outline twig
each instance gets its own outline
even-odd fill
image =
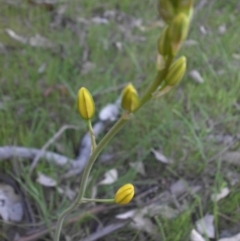
[[[68,224],[68,225],[75,222],[80,219],[84,217],[85,215],[90,214],[96,214],[107,209],[108,211],[110,207],[111,206],[99,205],[101,206],[94,207],[94,208],[83,213],[77,215],[66,220],[66,224]],[[54,230],[56,226],[56,223],[55,223],[50,226],[52,227],[46,228],[45,228],[38,230],[29,236],[21,237],[16,241],[32,241],[36,240],[45,235],[49,233],[49,231]]]
[[[6,160],[14,158],[28,159],[32,159],[36,156],[41,152],[43,152],[41,150],[34,148],[29,148],[13,146],[2,146],[4,147],[0,147],[0,161]],[[55,152],[44,151],[42,155],[47,161],[52,162],[53,162],[58,165],[63,166],[70,163],[72,166],[76,161],[77,160],[73,160],[65,156],[54,153]]]
[[[87,237],[80,240],[81,241],[93,241],[98,240],[98,239],[103,237],[123,227],[128,223],[129,223],[129,220],[124,220],[124,221],[116,223],[111,224],[101,229]]]
[[[43,155],[47,148],[59,138],[65,130],[70,129],[75,129],[75,130],[79,129],[78,127],[71,125],[65,125],[63,126],[47,141],[41,149],[39,153],[35,156],[33,161],[30,167],[30,171],[29,169],[30,175],[36,166],[38,162]]]

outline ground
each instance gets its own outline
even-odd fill
[[[112,154],[112,159],[104,162],[97,161],[92,173],[87,193],[90,197],[93,189],[107,171],[114,168],[118,171],[118,179],[110,185],[98,186],[98,196],[106,198],[113,196],[118,187],[129,182],[136,186],[136,200],[126,206],[84,205],[73,213],[62,233],[62,240],[150,240],[177,241],[188,240],[196,221],[208,214],[214,215],[215,234],[216,240],[224,236],[232,236],[239,233],[240,211],[240,159],[240,134],[239,130],[240,100],[239,48],[240,22],[240,2],[235,0],[195,1],[196,9],[188,38],[179,55],[185,55],[188,61],[187,72],[181,83],[169,93],[162,98],[152,101],[136,114],[117,136],[113,139],[103,153]],[[25,1],[12,1],[4,0],[0,10],[0,136],[0,146],[13,145],[40,149],[64,124],[73,125],[79,128],[67,130],[47,149],[74,159],[79,149],[80,141],[86,131],[86,124],[79,116],[75,108],[76,93],[81,86],[87,87],[93,94],[96,104],[97,114],[106,104],[115,102],[125,84],[132,82],[141,94],[156,74],[156,66],[157,40],[163,28],[163,22],[158,16],[156,0],[128,1],[104,1],[88,0],[63,2],[49,6]],[[38,164],[33,172],[29,174],[30,160],[16,159],[0,162],[0,173],[4,180],[15,180],[18,191],[24,195],[30,207],[23,210],[33,211],[30,216],[35,230],[26,225],[27,221],[26,214],[24,220],[14,226],[16,232],[12,232],[12,226],[1,220],[0,229],[1,240],[11,240],[11,234],[18,234],[24,238],[19,240],[52,240],[52,233],[47,231],[72,200],[59,192],[57,187],[44,187],[36,181],[38,172],[43,173],[57,181],[59,187],[68,187],[76,194],[80,180],[80,174],[66,179],[61,178],[66,171],[66,167],[60,167],[42,160]],[[181,213],[170,219],[158,211],[144,222],[150,222],[155,231],[138,230],[127,225],[98,239],[83,239],[110,224],[120,224],[115,215],[137,208],[142,209],[151,203],[159,205],[163,202],[159,195],[170,190],[171,186],[180,180],[192,187],[201,187],[196,193],[186,191],[177,198],[176,202],[166,204]],[[230,194],[218,202],[213,202],[210,195],[218,193],[228,186]],[[157,160],[152,152],[152,148],[159,150],[171,163],[165,164]],[[139,173],[128,165],[132,162],[142,162],[146,175]],[[42,46],[35,46],[28,40],[37,34],[45,38]],[[203,77],[203,84],[191,77],[191,70],[196,70]],[[38,233],[45,228],[46,232],[35,239],[23,239],[32,233]],[[137,197],[148,190],[155,190],[141,198]],[[14,39],[11,31],[24,39]]]

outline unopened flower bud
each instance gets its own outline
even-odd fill
[[[173,20],[170,25],[169,28],[169,39],[171,43],[172,49],[172,53],[175,54],[177,53],[181,46],[181,45],[186,38],[188,33],[189,25],[189,20],[187,16],[183,13],[179,13]]]
[[[137,108],[139,104],[139,98],[137,92],[137,91],[132,84],[128,84],[123,90],[122,92],[122,96],[121,105],[123,109],[127,111],[132,112],[137,109]]]
[[[186,69],[186,57],[184,56],[182,56],[172,64],[168,71],[168,73],[165,80],[165,85],[169,86],[173,86],[177,84],[183,77],[185,73]]]
[[[191,0],[178,0],[177,8],[177,12],[180,13],[185,13],[187,16],[189,20],[191,20],[193,12],[193,2],[195,1]]]
[[[120,204],[125,204],[129,203],[132,199],[134,195],[134,186],[131,184],[126,184],[124,185],[120,188],[118,190],[115,195],[115,203]]]
[[[78,111],[81,117],[86,120],[89,120],[94,116],[95,112],[95,106],[91,93],[85,88],[83,87],[79,89],[77,97],[77,103]]]
[[[165,27],[161,33],[161,34],[158,41],[158,51],[160,55],[164,56],[171,55],[171,45],[169,40],[169,36],[168,31],[169,33],[169,27]]]
[[[174,17],[175,15],[175,11],[173,6],[171,2],[172,1],[166,0],[159,0],[158,4],[158,8],[159,14],[161,17],[166,23],[170,24],[170,23]]]

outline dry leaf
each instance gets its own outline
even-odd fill
[[[170,189],[171,193],[176,196],[179,196],[183,194],[187,191],[187,183],[182,180],[178,180],[178,181],[172,184],[171,183]]]
[[[145,169],[143,163],[143,162],[138,161],[136,162],[130,162],[130,163],[129,165],[138,173],[144,176],[146,176]]]
[[[40,172],[38,172],[38,177],[36,181],[40,184],[47,187],[53,187],[57,185],[57,181],[50,177]]]
[[[198,231],[200,233],[205,235],[209,238],[214,238],[215,236],[214,220],[214,216],[212,215],[206,214],[208,215],[206,215],[201,219],[196,222],[196,228]]]
[[[144,208],[143,208],[142,212],[146,215],[150,217],[155,217],[153,216],[159,215],[164,218],[169,219],[175,218],[179,213],[180,212],[172,208],[167,205],[152,204],[148,206]]]
[[[109,23],[108,19],[100,17],[97,16],[97,17],[92,18],[92,22],[96,24],[108,24]]]
[[[102,121],[115,121],[117,118],[119,114],[119,110],[118,105],[114,104],[108,104],[100,111],[99,115],[99,119]]]
[[[115,216],[116,218],[126,220],[124,219],[132,218],[136,212],[138,210],[134,209],[132,210],[130,210],[124,213],[119,214]]]
[[[0,215],[4,221],[10,221],[19,222],[22,220],[23,216],[23,207],[20,196],[16,194],[14,188],[9,185],[2,183],[0,183]]]
[[[232,56],[234,59],[239,60],[240,60],[240,54],[236,53],[233,53]]]
[[[38,34],[37,34],[33,36],[28,39],[28,43],[32,46],[35,47],[39,47],[52,48],[53,46],[52,42],[50,41],[46,38]]]
[[[240,165],[240,152],[234,151],[230,152],[226,152],[222,157],[223,161],[227,161],[229,163],[237,165]]]
[[[13,39],[24,44],[29,44],[31,46],[35,47],[39,47],[52,48],[53,46],[52,42],[48,40],[48,39],[44,37],[39,34],[35,34],[35,35],[29,38],[26,38],[16,33],[12,30],[10,29],[6,29],[7,34]]]
[[[106,177],[101,181],[97,184],[102,185],[106,185],[114,183],[118,178],[118,173],[116,169],[112,169],[108,171],[107,171],[104,176]]]
[[[204,35],[208,34],[207,33],[207,31],[205,27],[205,26],[201,25],[200,28],[200,32]]]
[[[223,188],[220,192],[216,194],[212,194],[211,196],[211,200],[214,202],[217,202],[222,199],[226,197],[230,192],[229,188],[228,187],[224,187],[226,188]]]
[[[131,221],[130,226],[134,229],[147,232],[148,233],[152,234],[156,234],[156,230],[154,225],[150,219],[146,217],[145,218],[146,212],[146,210],[138,210],[134,209],[124,213],[116,215],[116,218],[121,219],[130,219],[131,217],[132,223]]]
[[[190,239],[192,241],[206,241],[194,228],[191,232]]]
[[[240,233],[232,237],[219,239],[218,241],[240,241]]]
[[[140,214],[139,213],[137,214],[133,217],[133,221],[130,224],[131,227],[137,230],[144,231],[151,234],[156,234],[156,228],[152,221],[148,218],[144,217]]]
[[[24,44],[28,43],[27,42],[27,38],[25,38],[15,33],[13,30],[9,29],[5,29],[5,30],[10,37],[15,40]]]
[[[165,164],[169,164],[173,162],[171,161],[159,151],[155,150],[153,147],[151,150],[153,153],[156,159],[161,162]]]
[[[226,24],[224,24],[220,26],[219,25],[218,30],[219,34],[224,34],[226,32],[227,28],[226,29]]]
[[[189,74],[189,75],[195,82],[200,84],[204,83],[204,80],[200,74],[197,70],[192,70]]]

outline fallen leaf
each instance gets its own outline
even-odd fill
[[[156,227],[151,220],[151,219],[144,217],[140,214],[139,213],[137,214],[133,217],[133,221],[130,224],[130,226],[134,229],[147,232],[148,233],[152,234],[156,234]]]
[[[99,115],[99,119],[102,121],[115,121],[117,118],[119,114],[119,110],[118,105],[114,104],[108,104],[100,111]]]
[[[143,208],[142,212],[149,217],[153,217],[157,215],[159,215],[164,218],[169,219],[175,218],[179,213],[179,211],[172,208],[167,205],[152,204],[148,206]]]
[[[97,17],[92,18],[92,22],[96,24],[108,24],[109,23],[108,19],[100,17],[97,16]]]
[[[134,209],[124,213],[116,215],[116,218],[121,219],[131,219],[130,226],[131,227],[134,229],[147,232],[148,233],[152,234],[156,233],[156,229],[154,224],[152,222],[148,217],[145,217],[146,209],[145,211],[141,210]]]
[[[22,220],[23,216],[23,207],[20,196],[17,194],[16,194],[14,188],[9,185],[2,183],[0,183],[0,215],[4,221],[8,221],[19,222]]]
[[[240,241],[240,233],[236,235],[228,238],[224,238],[217,240],[220,241]]]
[[[131,210],[130,210],[126,212],[119,214],[115,216],[116,218],[125,220],[126,219],[133,217],[137,210],[135,209]]]
[[[171,193],[176,196],[179,196],[183,194],[187,191],[187,186],[188,184],[182,180],[178,180],[178,181],[172,184],[171,183],[170,189]]]
[[[151,150],[153,153],[156,159],[161,162],[165,164],[169,164],[173,162],[171,161],[159,151],[155,150],[153,147]]]
[[[26,38],[16,33],[12,30],[7,28],[5,30],[10,37],[15,40],[24,44],[28,44],[33,47],[39,47],[52,48],[53,46],[52,42],[46,38],[40,35],[41,34],[36,34],[33,36],[29,38]]]
[[[222,199],[226,197],[230,192],[229,188],[228,187],[224,187],[226,188],[223,188],[220,192],[216,194],[212,194],[211,196],[211,200],[214,202],[217,202]]]
[[[5,30],[10,37],[15,40],[24,44],[28,43],[27,42],[27,38],[24,38],[24,37],[17,34],[12,30],[7,28],[6,30],[5,28]]]
[[[200,74],[197,70],[193,70],[191,71],[190,71],[189,75],[195,82],[200,84],[204,83],[204,80]]]
[[[232,152],[226,152],[225,155],[224,153],[222,157],[223,161],[227,161],[229,163],[237,165],[240,165],[240,152],[234,151],[230,151]]]
[[[190,240],[193,241],[206,241],[194,228],[191,232],[190,236]]]
[[[239,60],[240,60],[240,54],[236,53],[233,53],[232,56],[234,59]]]
[[[46,38],[40,35],[41,34],[37,34],[33,36],[28,39],[28,43],[33,47],[39,47],[52,48],[53,46],[52,42]]]
[[[199,29],[200,29],[200,32],[204,35],[208,34],[207,33],[207,31],[205,27],[206,26],[201,25]]]
[[[104,176],[106,177],[101,181],[97,184],[102,185],[106,185],[114,183],[118,178],[118,173],[116,169],[112,169],[108,171],[107,171]]]
[[[198,232],[202,234],[207,236],[209,238],[214,238],[215,236],[214,220],[214,216],[212,215],[206,214],[208,215],[206,215],[201,219],[196,222],[196,228]]]
[[[130,162],[129,165],[138,173],[144,176],[146,176],[145,168],[144,167],[143,162],[138,161],[136,162]]]
[[[50,177],[40,172],[38,172],[38,177],[36,181],[40,184],[47,187],[53,187],[57,185],[57,181]]]
[[[219,35],[220,34],[224,34],[226,32],[227,28],[226,29],[226,24],[222,24],[224,25],[220,25],[218,28]]]

